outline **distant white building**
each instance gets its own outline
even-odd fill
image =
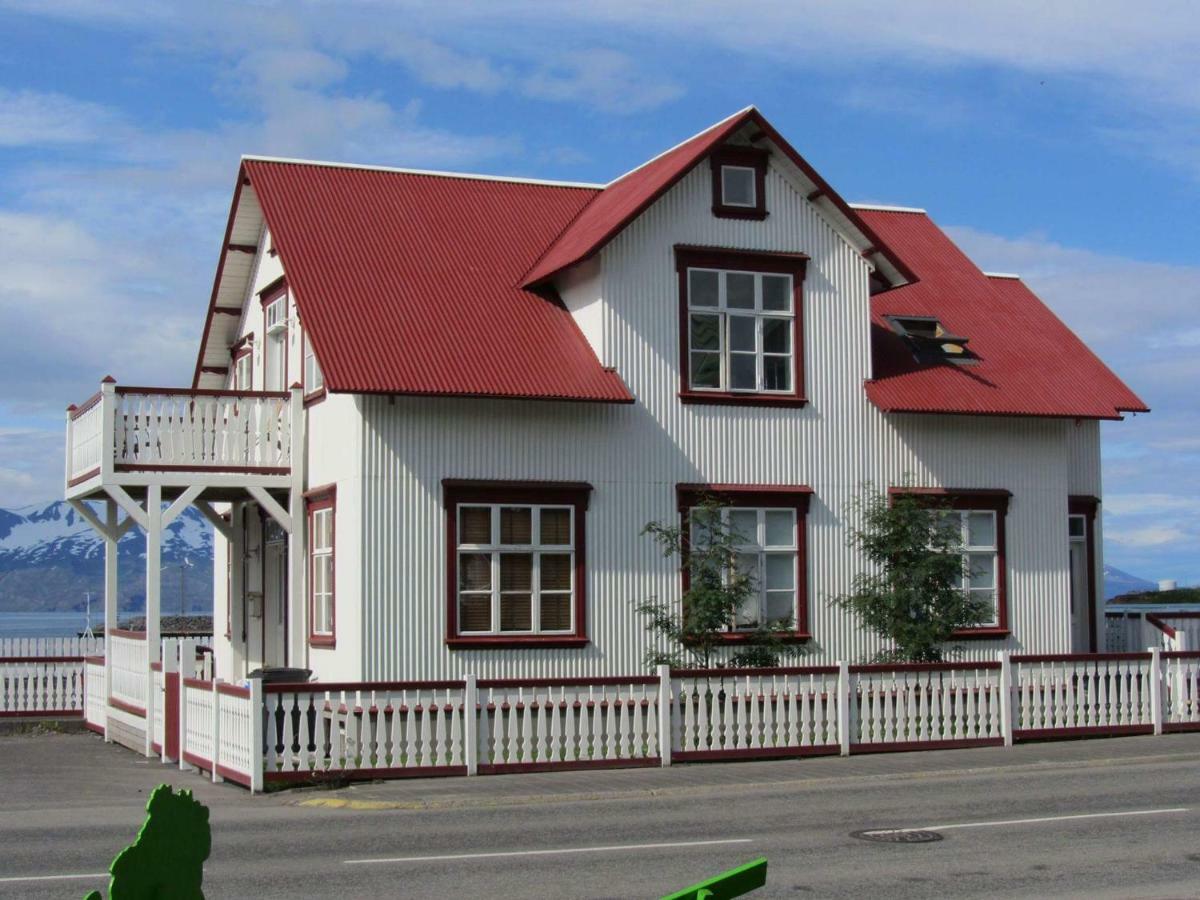
[[[861,658],[878,647],[832,600],[863,566],[847,542],[861,485],[941,494],[960,514],[971,573],[963,586],[994,605],[992,623],[961,636],[972,652],[1096,650],[1101,565],[1099,421],[1147,407],[1016,278],[982,273],[921,210],[849,205],[754,108],[745,109],[604,186],[245,157],[239,173],[191,389],[177,391],[111,385],[70,414],[66,496],[108,500],[109,519],[91,518],[115,548],[121,506],[147,529],[150,637],[158,636],[157,543],[164,521],[193,502],[215,523],[217,671],[231,681],[262,665],[309,666],[322,681],[636,673],[653,638],[633,606],[649,597],[680,598],[680,569],[639,532],[648,521],[677,521],[703,493],[719,496],[748,540],[743,561],[758,573],[759,603],[749,618],[789,616],[812,661]]]

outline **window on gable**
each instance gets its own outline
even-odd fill
[[[765,192],[768,152],[752,146],[725,146],[714,151],[710,158],[712,173],[712,212],[717,217],[761,220],[767,217]]]
[[[691,402],[802,401],[802,336],[800,311],[803,258],[785,258],[729,252],[706,253],[677,249],[681,280],[683,376],[680,397]]]
[[[452,544],[449,548],[452,590],[448,614],[450,646],[493,646],[498,642],[580,646],[585,644],[583,561],[584,520],[589,486],[581,485],[514,486],[445,482],[445,492]]]
[[[313,348],[311,340],[306,333],[303,338],[303,389],[306,397],[312,397],[324,391],[324,381],[323,374]]]
[[[264,325],[264,341],[263,354],[264,374],[263,381],[265,391],[283,391],[287,389],[288,381],[288,296],[286,286],[281,283],[264,290],[262,298]]]

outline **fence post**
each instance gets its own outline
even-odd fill
[[[1013,711],[1013,693],[1011,655],[1009,650],[1000,650],[999,657],[1001,666],[1000,673],[1000,707],[1001,729],[1005,747],[1013,746],[1014,731]]]
[[[168,703],[170,675],[178,673],[178,647],[180,639],[162,639],[162,650],[160,654],[163,691],[161,699],[162,703],[162,715],[163,729],[160,750],[160,762],[165,763],[171,762],[168,750],[169,741],[168,736],[171,722],[169,713],[170,707]]]
[[[212,721],[211,725],[212,745],[211,759],[212,769],[211,775],[213,784],[224,781],[218,773],[220,754],[220,694],[218,688],[219,684],[218,680],[214,678],[211,683],[212,697]]]
[[[1184,717],[1186,709],[1186,694],[1184,670],[1182,660],[1178,660],[1179,664],[1174,667],[1174,675],[1171,687],[1172,695],[1172,714],[1180,720]],[[1181,652],[1190,650],[1188,636],[1182,625],[1176,630],[1175,649]]]
[[[673,708],[671,690],[671,676],[670,665],[658,665],[659,686],[658,707],[658,742],[661,765],[665,767],[671,766],[672,744],[672,726]]]
[[[848,756],[850,752],[850,675],[848,662],[838,661],[837,700],[837,725],[841,756]]]
[[[463,704],[464,726],[464,755],[468,776],[477,775],[478,759],[478,701],[477,678],[476,674],[467,674],[464,679],[464,697]]]
[[[263,680],[259,678],[249,679],[251,720],[250,774],[251,778],[250,790],[252,794],[263,790],[265,758],[263,748],[263,720],[265,712],[263,693]]]
[[[1151,657],[1150,670],[1150,699],[1153,728],[1153,734],[1160,736],[1163,732],[1163,699],[1162,695],[1163,683],[1163,675],[1161,663],[1161,651],[1159,647],[1155,646],[1150,648]]]
[[[187,694],[188,688],[184,680],[191,675],[185,674],[186,670],[181,664],[181,671],[179,676],[178,747],[178,766],[181,771],[188,771],[193,768],[184,760],[187,750]]]

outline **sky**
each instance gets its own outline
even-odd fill
[[[1191,1],[1128,3],[909,0],[890,9],[876,2],[768,3],[509,2],[175,3],[156,0],[0,0],[0,417],[0,507],[61,497],[63,409],[91,394],[106,373],[127,384],[188,385],[241,153],[604,182],[746,105],[754,104],[848,200],[924,207],[986,271],[1016,272],[1147,401],[1153,413],[1103,425],[1105,562],[1144,577],[1200,584],[1200,228],[1200,20]]]

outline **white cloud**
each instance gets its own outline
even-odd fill
[[[25,90],[17,91],[0,88],[0,146],[9,147],[63,144],[78,144],[94,141],[119,120],[117,114],[104,106],[71,98],[60,94]]]
[[[563,102],[578,102],[611,113],[630,114],[656,108],[683,95],[684,89],[668,79],[648,80],[629,56],[615,50],[591,49],[562,54],[554,64],[544,67],[523,79],[521,85],[522,91],[533,97]]]
[[[1147,526],[1128,530],[1116,529],[1106,529],[1105,534],[1106,540],[1121,545],[1137,548],[1156,548],[1172,545],[1178,545],[1179,549],[1183,549],[1183,545],[1189,541],[1189,535],[1180,528],[1167,526]]]
[[[1154,493],[1107,493],[1104,499],[1105,512],[1115,516],[1142,515],[1155,515],[1167,512],[1185,512],[1191,514],[1200,514],[1200,499],[1172,494]]]

